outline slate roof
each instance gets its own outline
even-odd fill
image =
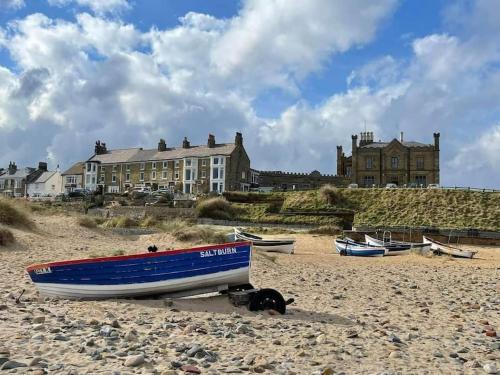
[[[48,181],[56,172],[54,171],[48,171],[41,173],[39,177],[35,180],[31,182],[33,183],[44,183]]]
[[[369,144],[361,146],[359,147],[361,148],[383,148],[388,146],[391,142],[374,142]],[[408,147],[432,147],[434,146],[430,144],[426,144],[418,142],[413,141],[410,141],[406,142],[402,142],[403,146]]]
[[[169,148],[165,151],[159,151],[156,149],[150,149],[146,150],[139,148],[109,150],[106,154],[94,155],[87,161],[96,161],[105,164],[135,162],[158,161],[165,160],[180,159],[188,157],[206,157],[218,155],[230,155],[237,146],[234,144],[218,144],[211,148],[205,145],[203,146],[192,146],[189,148]]]
[[[72,166],[61,174],[62,175],[79,175],[79,174],[83,175],[83,172],[84,162],[77,162]]]
[[[35,168],[31,168],[27,167],[26,168],[22,168],[17,170],[14,174],[9,174],[7,169],[4,174],[0,176],[0,178],[25,178],[29,175],[35,171]]]

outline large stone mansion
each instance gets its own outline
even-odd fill
[[[426,186],[430,184],[440,184],[439,150],[440,133],[434,133],[434,144],[428,144],[412,141],[404,141],[402,132],[399,140],[395,138],[389,142],[374,142],[373,132],[362,132],[358,145],[358,135],[352,135],[352,155],[346,157],[341,146],[337,146],[337,175],[349,177],[352,183],[356,183],[361,187],[384,186],[389,183],[393,183],[399,186],[414,184],[421,186]]]

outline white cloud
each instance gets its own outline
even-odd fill
[[[25,3],[24,0],[0,0],[0,12],[3,10],[16,10],[25,7]]]
[[[48,0],[49,4],[53,6],[58,6],[60,7],[75,4],[81,7],[85,7],[90,9],[95,13],[99,15],[118,13],[130,9],[131,7],[130,3],[126,0]]]

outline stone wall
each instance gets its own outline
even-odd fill
[[[321,175],[318,171],[314,171],[308,174],[304,173],[294,173],[278,171],[260,171],[259,180],[259,186],[264,187],[272,187],[276,190],[298,190],[315,189],[327,184],[331,184],[340,187],[346,187],[350,182],[350,178],[332,175]]]
[[[88,213],[92,215],[107,217],[125,216],[136,219],[141,219],[148,216],[163,220],[179,218],[193,219],[197,217],[194,208],[181,208],[159,207],[143,207],[121,206],[117,206],[118,207],[89,209]]]

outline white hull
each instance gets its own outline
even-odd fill
[[[254,235],[248,234],[241,232],[238,228],[234,228],[234,238],[237,240],[241,240],[248,241],[252,242],[252,248],[258,250],[268,252],[276,252],[280,253],[289,254],[289,255],[294,253],[295,243],[295,239],[265,239]]]
[[[449,255],[454,257],[467,258],[471,259],[476,253],[476,251],[471,251],[463,250],[444,244],[438,242],[430,239],[424,236],[423,238],[424,242],[430,244],[432,250],[445,254]]]
[[[407,244],[411,246],[411,248],[407,250],[395,251],[390,251],[386,252],[386,255],[406,255],[410,253],[412,249],[423,252],[429,251],[431,249],[430,244],[426,247],[424,242],[424,244],[417,244],[418,246],[417,245],[416,247],[414,243],[408,243],[395,241],[392,243],[397,244]],[[377,239],[365,234],[365,241],[369,244],[375,246],[384,246],[386,243],[382,240]]]
[[[195,289],[199,289],[223,285],[239,285],[249,283],[249,267],[233,270],[220,272],[204,275],[185,278],[145,283],[117,285],[89,285],[42,283],[34,283],[42,295],[67,298],[86,298],[90,299],[148,295],[172,293]]]

